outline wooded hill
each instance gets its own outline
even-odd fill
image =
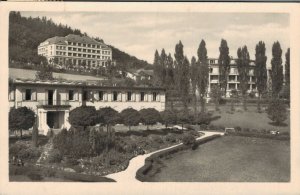
[[[44,41],[48,38],[56,36],[65,36],[69,34],[83,35],[87,35],[86,33],[82,33],[79,29],[73,29],[69,26],[61,24],[55,24],[52,20],[45,17],[40,18],[24,17],[21,16],[20,12],[15,12],[11,11],[9,17],[9,59],[25,63],[30,62],[34,62],[37,57],[37,48],[40,43]],[[109,45],[112,49],[112,58],[119,63],[125,64],[129,68],[142,68],[149,65],[147,61],[141,60],[122,51],[113,46]],[[97,36],[95,40],[101,40]]]

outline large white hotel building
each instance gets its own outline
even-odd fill
[[[56,37],[49,38],[43,42],[38,46],[38,54],[46,57],[49,62],[53,62],[56,57],[59,64],[64,64],[71,63],[75,66],[80,66],[85,63],[88,67],[94,68],[98,66],[105,66],[108,60],[112,60],[112,49],[102,42],[97,41],[87,36],[82,36],[71,34],[64,37],[54,36]]]

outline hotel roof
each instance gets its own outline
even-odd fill
[[[99,42],[87,36],[83,36],[71,34],[68,35],[64,37],[54,36],[56,37],[49,38],[43,42],[49,42],[49,44],[58,44],[67,45],[67,42],[73,42],[85,44],[89,44],[100,45],[109,48],[107,45],[101,42]]]
[[[11,79],[10,77],[9,81],[9,85],[11,86],[16,85],[20,85],[47,86],[68,87],[74,87],[93,88],[114,89],[118,90],[119,89],[142,90],[140,89],[151,90],[165,90],[165,88],[158,87],[152,86],[148,86],[142,85],[136,86],[132,86],[134,87],[117,84],[110,85],[108,81],[96,81],[92,80],[82,81],[78,81],[58,80],[52,80],[22,79]]]

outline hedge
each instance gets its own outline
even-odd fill
[[[290,135],[288,134],[280,134],[276,135],[268,134],[259,133],[247,132],[243,131],[245,132],[231,132],[224,135],[235,136],[243,136],[248,137],[263,138],[279,140],[290,140]]]
[[[152,155],[145,159],[145,164],[139,169],[138,170],[136,174],[136,179],[138,179],[140,181],[145,182],[149,181],[149,176],[148,178],[147,173],[152,169],[152,165],[154,161],[165,156],[173,154],[180,151],[185,150],[190,148],[191,147],[183,144],[180,145],[175,147],[162,151],[152,154]],[[196,140],[195,144],[198,145],[203,144],[216,138],[221,137],[221,135],[214,135],[198,140]]]

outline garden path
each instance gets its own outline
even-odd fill
[[[141,168],[144,165],[145,161],[145,159],[155,153],[169,149],[181,145],[182,143],[175,145],[170,147],[158,150],[151,153],[146,154],[137,156],[130,160],[128,167],[123,171],[116,173],[110,174],[104,177],[110,178],[116,181],[117,182],[124,182],[122,183],[131,182],[141,182],[135,178],[136,174],[136,173],[140,167]],[[221,134],[219,135],[224,135],[224,133],[223,132],[203,131],[199,131],[199,133],[201,133],[205,134],[200,137],[196,139],[199,140],[200,140],[206,137],[208,137],[214,135]]]

